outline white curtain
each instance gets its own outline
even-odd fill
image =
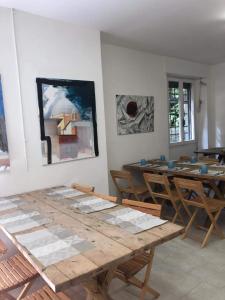
[[[197,137],[198,143],[197,141],[197,146],[199,150],[201,149],[208,148],[208,119],[207,98],[207,81],[206,79],[196,80],[196,131]]]

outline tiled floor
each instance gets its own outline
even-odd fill
[[[160,292],[160,300],[225,300],[225,239],[221,240],[216,236],[212,235],[212,236],[207,247],[203,249],[200,248],[200,243],[188,238],[184,240],[177,238],[162,245],[157,248],[152,271],[150,283],[153,288]],[[110,290],[114,300],[137,300],[139,294],[137,289],[130,286],[121,285],[119,281],[113,282]],[[225,213],[223,213],[220,220],[221,226],[225,229]],[[151,295],[147,295],[144,299],[152,299]],[[199,235],[199,230],[193,233]]]
[[[160,300],[225,300],[225,239],[221,240],[216,236],[212,236],[207,247],[203,249],[200,248],[200,243],[188,238],[184,240],[177,238],[162,245],[157,248],[152,271],[150,283],[152,287],[161,293]],[[113,299],[118,300],[135,300],[139,299],[139,290],[131,286],[126,285],[117,280],[113,280],[110,289],[110,294]],[[76,294],[80,293],[79,287],[75,287],[71,293],[71,299],[77,299]],[[225,212],[221,217],[221,224],[225,230]],[[151,295],[147,295],[145,299],[152,299]],[[36,287],[41,284],[40,280]],[[143,272],[138,275],[141,277]],[[85,297],[80,297],[84,299]]]
[[[160,300],[225,300],[225,240],[220,240],[210,243],[206,249],[200,249],[199,244],[191,240],[187,239],[183,241],[178,238],[159,247],[158,248],[154,261],[150,283],[157,290],[161,293]],[[116,282],[112,284],[112,293],[113,299],[133,300],[138,298],[138,290],[132,287],[120,286]],[[151,296],[147,295],[146,299],[151,299]]]

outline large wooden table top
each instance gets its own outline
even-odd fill
[[[68,229],[91,243],[94,247],[83,253],[66,259],[54,264],[45,267],[30,253],[28,249],[20,244],[16,238],[16,234],[11,233],[2,225],[3,230],[16,246],[37,270],[50,287],[55,291],[60,291],[72,285],[87,281],[101,273],[110,269],[127,260],[137,254],[144,249],[149,249],[161,244],[178,236],[183,232],[183,227],[168,222],[162,225],[138,234],[131,234],[117,226],[106,223],[98,218],[106,212],[104,211],[88,214],[83,214],[68,205],[68,199],[55,202],[54,197],[47,195],[49,189],[18,195],[26,202],[18,208],[24,211],[31,210],[40,212],[41,215],[50,219],[50,224],[43,225],[37,228],[47,228],[53,225],[60,225]],[[31,233],[35,235],[36,228],[20,232],[18,234]],[[0,217],[11,212],[17,209],[12,209],[5,212],[1,212]],[[117,210],[119,206],[106,210],[109,211]]]
[[[180,176],[192,178],[197,178],[201,179],[212,180],[225,181],[225,166],[212,166],[215,164],[205,162],[203,161],[199,161],[195,164],[188,163],[182,162],[183,163],[176,162],[176,167],[185,168],[185,170],[179,169],[181,170],[174,169],[168,170],[170,169],[160,169],[160,167],[155,167],[148,164],[150,164],[162,166],[167,166],[168,162],[164,161],[156,160],[151,160],[145,165],[141,166],[138,162],[124,165],[123,168],[132,171],[150,172],[159,173],[165,173],[170,174],[176,176]],[[209,173],[204,175],[197,173],[192,173],[191,171],[199,169],[201,164],[207,164],[208,166]],[[210,170],[215,171],[220,171],[224,173],[220,175],[212,175],[210,174]]]
[[[202,149],[200,150],[194,151],[195,153],[207,155],[212,155],[223,154],[224,156],[225,148],[225,147],[215,147],[213,148]]]

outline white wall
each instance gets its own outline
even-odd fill
[[[109,169],[120,169],[123,164],[137,161],[144,157],[146,159],[158,157],[161,153],[176,159],[182,153],[192,154],[196,147],[196,143],[171,149],[169,149],[168,132],[168,115],[167,92],[167,74],[190,77],[206,77],[208,74],[208,66],[206,66],[172,58],[163,57],[144,52],[129,49],[106,44],[102,44],[103,80],[106,116],[107,141],[108,161]],[[115,94],[140,95],[155,96],[155,131],[150,133],[122,136],[117,135],[116,113]],[[114,188],[110,178],[110,191],[114,193]]]
[[[5,112],[7,131],[9,150],[11,161],[11,169],[12,171],[4,173],[0,173],[0,194],[2,195],[10,193],[10,190],[16,191],[15,185],[19,184],[20,186],[21,174],[26,173],[26,161],[24,135],[22,113],[21,104],[19,94],[19,88],[15,55],[16,56],[12,32],[13,32],[11,19],[10,10],[6,9],[0,9],[0,38],[1,42],[0,51],[0,71],[2,82],[3,93]]]
[[[165,66],[166,72],[167,72],[173,75],[177,75],[183,77],[183,76],[189,78],[203,78],[208,76],[209,74],[209,66],[207,65],[196,63],[193,62],[180,59],[168,57],[165,57]]]
[[[10,10],[0,9],[0,38],[1,42],[0,53],[0,72],[2,76],[4,93],[11,162],[11,169],[9,173],[0,174],[0,195],[7,195],[60,184],[73,181],[95,185],[97,190],[107,192],[108,188],[106,143],[105,136],[105,124],[102,82],[101,55],[100,35],[99,31],[91,30],[60,22],[16,11],[15,16],[15,30],[18,53],[19,71],[21,83],[21,91],[25,133],[25,142],[23,136],[22,115],[17,80],[16,63],[13,46]],[[41,77],[62,79],[95,80],[99,149],[100,155],[96,158],[71,162],[49,166],[42,166],[42,160],[36,86],[35,77]],[[25,155],[25,145],[27,154]]]
[[[210,146],[225,146],[225,117],[224,113],[225,109],[225,63],[215,65],[211,67],[210,78],[211,85],[210,90],[211,94],[209,104],[209,120],[210,124],[209,133],[209,142]]]

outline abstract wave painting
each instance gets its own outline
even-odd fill
[[[37,84],[40,119],[40,123],[42,150],[43,165],[68,161],[94,157],[98,155],[97,126],[96,119],[95,94],[94,81],[65,80],[61,80],[38,78],[36,80]]]
[[[154,96],[144,96],[122,95],[116,95],[117,113],[117,127],[118,135],[123,135],[139,133],[154,132]]]
[[[4,106],[3,99],[3,94],[1,80],[1,75],[0,78],[0,172],[6,171],[9,170],[10,166],[10,163],[8,149],[8,145],[6,129],[5,118]]]

